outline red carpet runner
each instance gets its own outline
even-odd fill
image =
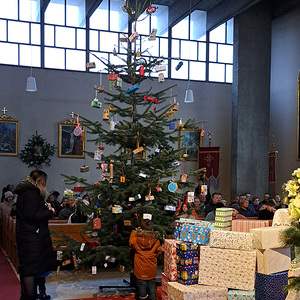
[[[9,263],[1,248],[0,249],[0,291],[1,289],[0,296],[0,300],[16,300],[20,299],[20,285],[19,281]]]

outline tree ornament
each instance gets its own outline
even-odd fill
[[[46,166],[50,166],[51,160],[50,156],[51,157],[54,155],[55,151],[55,145],[49,145],[51,144],[46,142],[46,139],[43,139],[41,135],[38,135],[37,131],[35,136],[34,134],[31,139],[29,139],[23,150],[21,150],[20,154],[20,158],[24,163],[28,165],[28,167],[39,167],[45,164]]]
[[[177,183],[176,183],[172,181],[171,181],[168,186],[168,190],[173,193],[177,191],[178,190],[178,186]]]
[[[116,223],[113,227],[113,233],[116,234],[118,233],[118,226]]]
[[[102,107],[102,103],[98,101],[100,100],[97,99],[98,89],[96,85],[94,87],[95,93],[95,97],[92,101],[91,103],[91,107],[97,108],[101,108]]]
[[[98,218],[94,218],[93,221],[93,228],[94,230],[102,228],[101,227],[101,219],[97,217]]]
[[[110,166],[109,164],[110,171],[109,169],[110,174],[110,178],[109,183],[112,183],[113,181],[113,166],[114,160],[110,160]]]
[[[74,130],[74,135],[77,136],[81,136],[83,133],[83,131],[80,125],[79,120],[79,116],[77,113],[77,125]]]
[[[104,109],[103,114],[103,120],[106,121],[104,120],[109,120],[109,109]]]

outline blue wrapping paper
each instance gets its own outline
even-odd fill
[[[285,293],[282,292],[284,286],[288,284],[288,272],[284,272],[267,275],[256,272],[255,285],[255,299],[258,300],[283,300],[287,297],[287,292]]]
[[[203,227],[195,225],[187,224],[185,224],[181,230],[180,233],[180,240],[187,242],[190,242],[203,245],[207,245],[209,241],[210,233],[210,228]]]

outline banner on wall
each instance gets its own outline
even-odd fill
[[[274,151],[268,153],[269,159],[269,183],[276,183],[276,157],[277,151],[276,151],[272,150]]]
[[[219,176],[219,163],[220,151],[220,147],[199,147],[198,156],[198,162],[199,168],[206,168],[206,177],[209,179],[213,176],[216,180]]]

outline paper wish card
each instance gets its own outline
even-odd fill
[[[164,248],[164,272],[168,279],[172,281],[173,281],[177,280],[177,261],[176,248],[176,244],[180,243],[180,241],[176,241],[172,239],[166,239],[163,246]]]
[[[256,260],[256,251],[247,251],[226,249],[212,248],[205,246],[201,246],[200,249],[199,278],[198,284],[218,286],[235,289],[254,291]]]
[[[226,300],[227,298],[227,288],[216,287],[201,285],[197,285],[199,284],[194,285],[186,286],[176,282],[169,282],[168,285],[168,297],[173,300]]]
[[[253,251],[253,235],[250,233],[239,232],[225,231],[212,230],[211,233],[210,237],[209,246],[215,248],[221,248],[239,250],[249,251]]]
[[[283,232],[288,227],[282,226],[277,226],[275,227],[265,227],[253,229],[251,229],[251,233],[253,234],[254,238],[254,248],[261,249],[281,248],[285,247],[281,240],[281,235]]]
[[[275,249],[268,249],[264,250],[260,249],[256,249],[257,255],[257,271],[260,273],[268,275],[271,274],[286,271],[290,269],[291,267],[290,248],[279,248]]]

